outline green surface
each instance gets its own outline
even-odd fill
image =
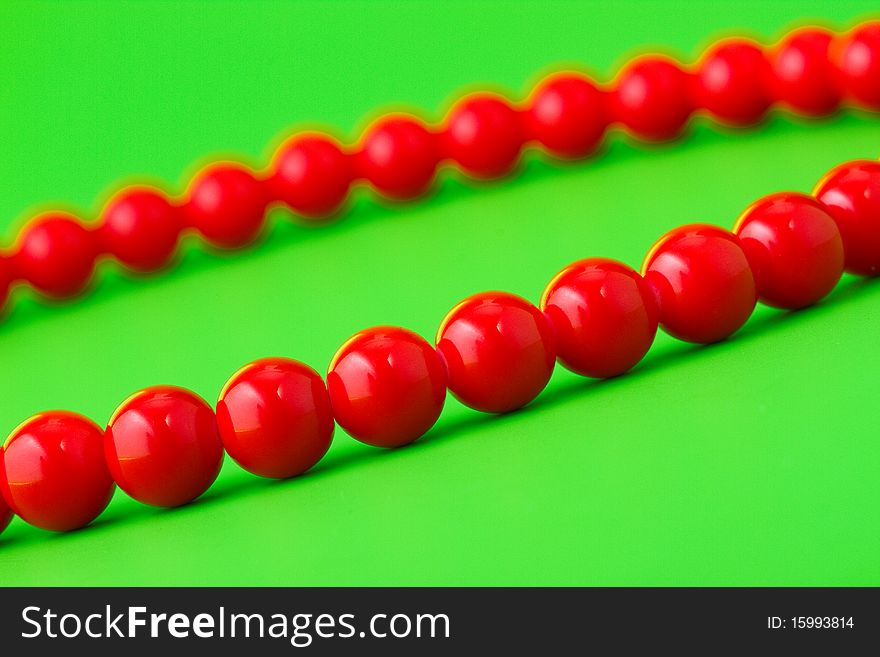
[[[363,584],[880,585],[880,347],[880,283],[846,279],[826,303],[793,315],[762,309],[733,341],[702,349],[663,338],[632,375],[606,382],[585,382],[561,370],[533,406],[505,417],[480,416],[451,400],[436,429],[416,445],[388,453],[358,444],[340,432],[328,457],[310,475],[281,483],[258,480],[228,461],[216,486],[198,503],[172,512],[146,508],[119,494],[95,526],[66,536],[42,532],[16,520],[0,538],[0,584]],[[615,137],[603,157],[564,168],[531,157],[516,179],[477,187],[447,176],[431,201],[388,208],[361,192],[347,217],[330,227],[305,229],[278,217],[264,245],[228,257],[191,247],[171,274],[139,281],[108,269],[88,299],[52,307],[22,296],[0,329],[0,426],[11,428],[31,413],[54,407],[76,409],[101,422],[135,388],[166,382],[190,387],[212,400],[229,374],[256,356],[290,355],[322,368],[351,333],[377,323],[403,324],[431,337],[444,312],[467,293],[501,288],[537,299],[543,285],[562,265],[589,254],[616,257],[635,265],[657,236],[682,222],[705,221],[728,225],[755,196],[784,189],[808,190],[823,172],[839,162],[880,153],[878,118],[851,113],[822,122],[798,123],[778,115],[757,132],[723,132],[701,124],[684,143],[645,149]],[[61,199],[88,210],[118,179],[143,173],[174,184],[205,154],[234,152],[261,162],[265,148],[293,124],[317,121],[352,135],[377,108],[416,106],[433,116],[462,88],[480,80],[521,94],[538,73],[559,62],[581,62],[606,76],[627,56],[659,43],[691,59],[712,36],[744,30],[770,38],[811,17],[842,27],[876,9],[876,2],[609,2],[17,3],[0,4],[0,221],[6,235],[35,205]]]

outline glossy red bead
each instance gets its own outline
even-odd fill
[[[445,317],[437,333],[436,344],[447,365],[449,390],[463,403],[482,412],[501,413],[511,411],[526,405],[544,389],[553,371],[556,355],[553,330],[548,320],[540,310],[520,297],[502,292],[486,292],[469,297],[454,307]]]
[[[337,142],[327,135],[316,133],[305,133],[293,136],[280,147],[273,158],[269,180],[274,199],[283,203],[299,215],[308,218],[321,218],[332,214],[339,210],[347,197],[353,177],[352,163]]]
[[[563,366],[581,375],[600,378],[617,376],[629,370],[641,360],[653,342],[658,327],[658,311],[653,291],[636,271],[618,261],[602,258],[590,258],[570,264],[555,276],[544,291],[540,307],[555,328],[557,358]]]
[[[105,434],[104,449],[110,471],[117,484],[131,497],[143,503],[160,507],[175,507],[194,500],[205,492],[218,476],[223,458],[223,450],[214,413],[210,406],[195,393],[174,386],[156,386],[139,391],[123,402],[112,415]]]
[[[880,161],[863,160],[843,164],[830,171],[817,186],[814,195],[835,220],[841,233],[844,249],[846,270],[859,275],[872,276],[880,275]]]
[[[178,209],[162,191],[153,188],[140,186],[123,189],[109,201],[102,212],[99,234],[106,251],[129,269],[140,272],[152,272],[168,264],[177,246],[182,227]]]
[[[0,255],[0,314],[8,299],[12,284],[14,280],[14,273],[12,263],[7,257]]]
[[[712,343],[730,336],[745,323],[753,311],[757,300],[756,281],[748,259],[737,237],[724,229],[709,225],[695,224],[680,227],[669,232],[654,245],[643,264],[643,277],[654,290],[660,304],[660,322],[665,331],[681,340],[697,343]]]
[[[95,234],[76,218],[66,213],[50,212],[34,218],[20,234],[14,258],[17,272],[36,289],[46,296],[60,299],[74,296],[86,289],[94,270],[97,251]]]
[[[721,122],[738,126],[754,124],[763,118],[771,103],[771,99],[767,89],[770,70],[763,48],[754,42],[746,39],[737,38],[722,41],[710,48],[701,58],[696,75],[697,103]]]
[[[774,97],[799,113],[810,116],[819,116],[832,113],[842,99],[835,71],[829,59],[829,47],[833,38],[832,32],[821,28],[803,28],[790,34],[768,54],[772,72],[771,87]]]
[[[842,88],[849,98],[870,109],[880,110],[880,21],[863,23],[847,34],[837,38],[831,48],[831,57],[839,76]]]
[[[361,175],[377,190],[386,197],[397,200],[412,199],[426,192],[433,182],[440,157],[435,136],[418,118],[401,115],[391,115],[380,119],[365,131],[358,156],[358,165]]]
[[[396,447],[413,442],[432,427],[440,415],[446,397],[446,374],[442,361],[432,346],[420,336],[405,329],[394,327],[376,327],[359,332],[348,340],[334,355],[328,370],[327,383],[334,416],[341,427],[359,441],[378,447]]]
[[[239,248],[251,243],[260,233],[264,223],[266,208],[269,200],[264,183],[256,177],[254,173],[242,165],[233,163],[219,163],[207,167],[197,174],[188,189],[184,210],[188,223],[199,232],[208,243],[219,248]]]
[[[12,511],[6,503],[4,498],[0,494],[0,535],[9,524],[14,516]],[[2,458],[1,454],[0,458]]]
[[[644,140],[659,141],[672,139],[681,133],[694,109],[690,90],[691,86],[690,75],[675,61],[659,55],[650,55],[633,60],[619,73],[614,86],[612,100],[614,117],[636,136]]]
[[[56,531],[66,531],[83,527],[98,517],[108,504],[113,494],[115,487],[104,459],[103,444],[103,430],[91,420],[76,414],[64,411],[52,411],[33,416],[16,428],[6,441],[0,454],[0,491],[9,507],[28,523],[41,528]]]
[[[594,82],[584,75],[574,72],[566,72],[553,75],[542,81],[536,88],[529,99],[526,120],[529,137],[539,142],[543,148],[553,155],[562,158],[577,158],[586,156],[595,150],[602,140],[608,125],[605,93],[598,88]]]
[[[461,99],[450,111],[446,119],[442,134],[445,154],[470,176],[477,178],[492,178],[501,176],[512,170],[518,161],[525,139],[525,133],[520,113],[503,97],[489,93],[478,93]]]
[[[812,197],[797,193],[781,193],[768,196],[755,202],[739,218],[734,229],[755,271],[761,300],[765,303],[779,308],[794,309],[813,304],[828,294],[838,282],[843,272],[844,254],[840,231],[831,216]]]
[[[247,471],[264,477],[285,478],[302,474],[320,461],[330,447],[335,426],[327,390],[320,376],[310,367],[300,362],[284,358],[265,358],[248,364],[233,375],[222,389],[217,404],[217,422],[221,439],[228,454]]]

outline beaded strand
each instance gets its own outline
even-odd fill
[[[547,385],[556,362],[585,377],[613,377],[627,372],[647,354],[659,327],[684,342],[709,343],[725,339],[745,324],[758,302],[789,310],[817,303],[834,288],[844,271],[866,276],[880,276],[880,161],[855,161],[840,165],[822,179],[811,195],[790,192],[769,195],[748,206],[731,231],[707,224],[686,225],[668,232],[650,249],[639,273],[619,261],[592,257],[566,266],[548,283],[538,306],[507,292],[486,292],[466,298],[445,315],[433,344],[405,328],[383,326],[366,329],[347,340],[330,362],[326,386],[318,373],[303,363],[286,358],[260,359],[238,370],[221,389],[215,410],[195,393],[173,386],[156,386],[136,392],[116,409],[104,430],[87,418],[67,411],[50,411],[30,418],[12,432],[0,452],[0,530],[15,513],[34,526],[61,532],[91,523],[108,504],[116,485],[142,504],[173,508],[201,496],[217,478],[226,451],[242,468],[262,477],[284,478],[303,473],[316,464],[330,448],[336,423],[358,441],[380,447],[398,447],[415,441],[433,426],[443,410],[447,390],[469,407],[485,413],[505,413],[529,404]]]
[[[157,188],[139,184],[123,188],[105,204],[94,223],[65,212],[51,211],[33,217],[19,233],[12,248],[0,251],[0,308],[6,303],[11,286],[23,282],[48,298],[73,298],[88,288],[98,261],[111,258],[133,273],[157,272],[170,263],[183,233],[194,232],[213,248],[234,249],[249,245],[262,231],[269,208],[279,205],[308,221],[320,220],[341,210],[353,186],[363,182],[388,199],[413,200],[428,191],[441,165],[448,162],[477,180],[496,178],[512,172],[526,146],[536,146],[555,158],[580,159],[594,152],[610,127],[618,126],[643,141],[665,141],[679,136],[694,113],[705,112],[722,124],[741,126],[756,125],[775,104],[807,117],[826,116],[843,103],[870,110],[880,110],[880,22],[866,22],[841,35],[814,26],[795,30],[768,48],[745,38],[727,38],[709,47],[692,68],[661,55],[640,56],[624,66],[610,84],[604,86],[577,72],[561,72],[541,80],[525,101],[518,104],[494,93],[478,92],[461,98],[438,125],[429,125],[410,115],[390,114],[377,119],[352,146],[344,146],[328,135],[315,132],[296,134],[283,143],[263,170],[257,172],[239,163],[215,162],[199,170],[181,195],[172,197]]]

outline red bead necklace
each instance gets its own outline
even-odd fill
[[[123,188],[99,210],[96,222],[86,222],[66,212],[50,211],[29,220],[7,253],[0,253],[0,307],[13,284],[24,283],[50,298],[67,299],[86,290],[99,260],[112,259],[135,273],[157,272],[171,262],[182,234],[193,231],[212,247],[229,250],[249,245],[263,230],[268,209],[279,205],[308,221],[320,220],[341,210],[354,184],[366,184],[387,199],[414,200],[431,187],[439,167],[447,162],[475,179],[497,178],[513,171],[525,147],[537,147],[555,158],[582,158],[594,152],[609,129],[618,126],[640,140],[661,141],[677,137],[694,114],[702,112],[725,124],[744,127],[759,122],[774,104],[811,118],[829,114],[843,104],[880,111],[880,23],[874,20],[838,35],[821,28],[801,28],[768,48],[744,38],[725,39],[709,47],[694,66],[686,67],[665,55],[640,56],[624,66],[610,83],[604,86],[577,72],[556,73],[539,82],[525,101],[518,104],[494,93],[474,93],[459,100],[438,125],[429,125],[414,116],[395,114],[380,117],[352,146],[343,146],[328,134],[306,133],[290,136],[260,172],[232,161],[212,163],[198,172],[182,194],[173,197],[152,186],[136,185]]]
[[[406,329],[380,326],[357,333],[341,347],[329,365],[327,384],[307,365],[285,358],[260,359],[237,371],[221,390],[216,412],[201,397],[181,388],[161,386],[141,390],[118,406],[104,432],[89,419],[63,410],[34,415],[11,434],[0,451],[0,530],[15,513],[34,526],[61,531],[85,526],[103,511],[117,485],[140,502],[166,508],[185,504],[207,491],[219,472],[225,449],[243,468],[265,477],[288,477],[307,471],[327,453],[336,422],[360,442],[383,447],[402,446],[419,438],[438,421],[448,389],[465,404],[482,412],[503,413],[527,405],[547,384],[556,361],[584,376],[609,377],[625,373],[647,353],[659,326],[678,339],[706,344],[729,337],[749,318],[758,300],[780,308],[798,308],[817,302],[835,286],[844,270],[867,276],[880,275],[880,162],[860,161],[839,165],[820,182],[812,196],[794,193],[773,194],[754,203],[739,217],[732,232],[710,225],[688,225],[666,233],[648,253],[640,273],[619,262],[595,257],[570,264],[549,282],[538,307],[504,291],[477,294],[456,305],[441,322],[434,345]],[[698,105],[729,123],[753,123],[776,100],[808,115],[830,112],[845,95],[855,102],[880,110],[880,25],[873,22],[838,38],[817,28],[796,31],[768,54],[749,42],[735,39],[710,49],[694,74],[660,57],[643,58],[626,67],[609,93],[577,74],[556,75],[540,85],[523,111],[487,94],[466,98],[455,106],[439,132],[408,118],[384,118],[370,129],[357,150],[349,154],[322,135],[297,136],[280,149],[269,176],[260,178],[239,165],[213,165],[196,176],[181,205],[150,189],[125,190],[105,208],[99,228],[91,229],[70,216],[46,215],[27,227],[12,258],[0,259],[7,281],[19,276],[49,295],[68,296],[85,286],[101,248],[135,270],[152,270],[170,259],[182,226],[191,226],[218,247],[246,244],[259,231],[267,205],[280,200],[303,215],[321,216],[341,206],[352,181],[360,176],[389,197],[409,198],[426,190],[441,159],[451,159],[473,177],[494,177],[511,170],[526,140],[535,140],[556,156],[575,157],[593,149],[610,122],[619,122],[644,139],[668,139],[679,132]]]
[[[855,161],[838,166],[821,181],[812,196],[796,193],[773,194],[755,202],[737,219],[733,232],[711,225],[688,225],[670,231],[649,250],[640,274],[624,264],[604,258],[589,258],[567,266],[549,282],[537,307],[521,297],[502,292],[477,293],[455,306],[441,322],[434,345],[407,329],[383,326],[367,329],[353,336],[339,349],[329,365],[326,388],[319,374],[303,363],[284,358],[259,359],[236,372],[220,391],[216,412],[196,394],[181,388],[160,385],[137,392],[116,408],[104,432],[90,420],[66,411],[46,412],[28,420],[13,432],[0,452],[0,491],[11,510],[0,506],[0,525],[6,525],[13,511],[29,523],[46,529],[67,530],[86,525],[105,509],[116,484],[137,501],[167,508],[187,503],[206,491],[219,473],[224,450],[243,468],[260,476],[281,478],[300,474],[319,462],[330,446],[336,422],[357,440],[379,447],[398,447],[416,440],[432,427],[442,412],[447,389],[466,405],[486,413],[504,413],[527,405],[546,387],[557,360],[570,370],[592,378],[623,375],[649,351],[658,327],[687,342],[710,343],[729,337],[747,321],[759,299],[772,306],[793,309],[816,303],[831,291],[845,270],[862,275],[880,275],[880,161]]]

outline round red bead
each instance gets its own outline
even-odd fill
[[[841,233],[844,249],[846,270],[859,275],[875,276],[880,275],[880,162],[864,160],[845,163],[830,171],[817,186],[814,195],[835,220]]]
[[[439,154],[434,135],[419,121],[413,117],[395,115],[381,118],[365,132],[358,157],[358,164],[361,175],[382,194],[390,198],[400,200],[412,199],[424,193],[430,186],[434,178],[439,161]]]
[[[638,58],[626,66],[618,75],[613,92],[614,117],[631,132],[641,139],[656,141],[668,140],[678,136],[686,124],[694,108],[690,95],[690,75],[682,69],[678,63],[668,58],[654,55]]]
[[[758,299],[755,278],[748,259],[737,237],[726,230],[713,226],[696,224],[683,226],[669,232],[656,243],[647,256],[643,268],[643,277],[654,290],[660,303],[660,322],[665,331],[682,340],[697,343],[711,343],[724,339],[739,329],[747,320],[753,311]]]
[[[2,309],[8,299],[11,287],[14,280],[14,274],[12,264],[9,259],[1,255],[0,256],[0,311]]]
[[[480,411],[496,413],[508,412],[526,405],[544,389],[553,371],[556,356],[552,326],[540,310],[521,297],[501,292],[486,292],[469,297],[453,308],[445,317],[437,333],[437,346],[446,363],[450,390],[461,402]]]
[[[519,112],[504,98],[495,94],[481,93],[463,98],[452,108],[447,117],[443,134],[445,153],[470,175],[479,178],[492,178],[506,174],[516,165],[525,141],[525,134]]]
[[[348,157],[331,137],[315,133],[294,135],[278,149],[273,159],[270,180],[273,197],[306,218],[320,218],[336,212],[341,206],[348,195],[353,175]]]
[[[699,105],[707,110],[718,120],[733,125],[749,125],[760,121],[768,109],[771,101],[766,86],[769,79],[769,66],[763,50],[758,44],[746,39],[729,39],[718,43],[706,52],[700,62],[697,74],[697,94]]]
[[[594,151],[603,138],[608,124],[605,94],[586,76],[573,72],[554,74],[541,82],[534,91],[529,101],[526,119],[529,136],[538,141],[549,153],[562,158],[577,158],[585,156]]]
[[[600,378],[620,375],[632,368],[647,352],[653,342],[658,327],[658,311],[653,292],[639,274],[624,264],[604,258],[590,258],[570,264],[555,276],[543,293],[541,307],[555,329],[557,355],[559,362],[569,369],[581,375]]]
[[[14,515],[12,511],[6,503],[4,498],[0,494],[0,533],[2,533],[11,521]],[[0,452],[0,458],[2,458],[2,452]]]
[[[263,477],[284,478],[299,475],[314,466],[326,453],[330,446],[335,426],[326,388],[320,376],[311,368],[300,362],[283,358],[267,358],[252,362],[235,373],[225,385],[219,397],[216,414],[220,436],[227,453],[246,470]]]
[[[871,109],[880,109],[880,22],[875,21],[863,24],[844,36],[836,39],[831,49],[831,56],[838,72],[843,89],[850,98]]]
[[[405,329],[393,327],[376,327],[358,333],[352,337],[337,351],[330,364],[327,377],[328,388],[334,415],[339,425],[357,440],[378,447],[396,447],[413,442],[432,427],[442,411],[446,393],[446,375],[442,361],[431,345],[420,336]]]
[[[761,199],[753,204],[741,215],[734,229],[750,261],[754,265],[761,300],[769,305],[789,309],[795,309],[813,304],[828,294],[838,282],[843,272],[844,254],[840,231],[831,216],[811,197],[796,193],[779,193]]]
[[[123,402],[115,411],[109,422],[105,436],[104,449],[111,474],[118,485],[131,497],[145,504],[162,507],[175,507],[194,500],[207,490],[217,477],[223,460],[223,450],[214,413],[209,405],[197,395],[185,389],[169,386],[155,386],[136,393]]]
[[[37,216],[24,229],[19,237],[17,250],[14,256],[17,272],[35,288],[46,296],[57,298],[69,298],[84,290],[93,274],[97,253],[95,235],[73,216],[58,211]]]
[[[83,527],[98,517],[108,504],[113,494],[115,487],[105,462],[102,445],[103,433],[100,427],[87,418],[65,411],[52,411],[34,416],[16,428],[6,441],[0,454],[0,490],[10,508],[28,523],[41,528],[56,531],[66,531]]]
[[[131,187],[123,190],[111,199],[103,210],[101,224],[99,228],[101,240],[109,253],[128,268],[140,272],[151,272],[161,268],[169,262],[177,245],[182,227],[177,209],[161,191],[147,187]]]
[[[199,172],[190,185],[184,208],[188,222],[213,246],[221,248],[239,248],[252,242],[259,234],[263,226],[268,199],[263,182],[257,179],[253,172],[241,165],[230,163],[213,164]]]
[[[805,28],[791,33],[775,48],[770,51],[769,56],[772,71],[771,84],[774,97],[802,114],[813,116],[820,116],[832,112],[840,102],[840,92],[834,69],[829,60],[829,49],[833,36],[829,31],[819,28]]]

